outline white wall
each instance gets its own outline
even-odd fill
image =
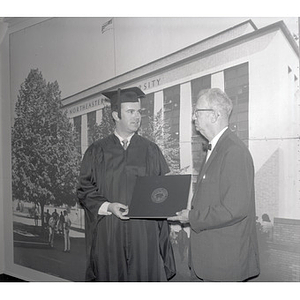
[[[4,208],[3,210],[4,200],[4,168],[3,169],[4,161],[3,150],[4,140],[4,114],[5,109],[4,100],[5,97],[4,92],[4,83],[6,83],[4,77],[5,62],[4,59],[6,50],[4,46],[5,43],[3,41],[7,31],[7,25],[1,22],[0,23],[0,138],[1,136],[0,143],[0,274],[4,273],[5,267],[5,260],[4,258],[5,254],[4,245]]]
[[[250,83],[249,120],[250,128],[249,133],[250,143],[250,149],[254,159],[256,173],[260,169],[276,150],[279,150],[279,213],[276,217],[300,219],[300,208],[299,195],[297,179],[297,145],[298,141],[294,138],[299,135],[298,129],[299,117],[297,111],[297,101],[295,97],[296,85],[295,90],[291,92],[291,87],[294,83],[294,75],[298,77],[298,61],[296,55],[293,55],[291,47],[286,42],[282,32],[278,31],[270,35],[271,39],[268,46],[261,52],[254,55],[250,61],[249,70]],[[293,70],[289,75],[288,71],[288,66]]]
[[[8,28],[2,42],[0,38],[0,122],[0,274],[3,273],[17,277],[27,281],[64,281],[62,279],[39,272],[14,264],[13,257],[13,231],[12,208],[11,183],[11,149],[10,145],[11,141],[10,137],[11,119],[10,83],[9,49],[9,34],[14,30],[20,29],[19,24],[14,28]],[[4,25],[0,22],[0,37]],[[27,22],[24,26],[28,26]]]

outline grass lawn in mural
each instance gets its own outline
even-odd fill
[[[71,248],[70,252],[64,252],[64,239],[63,232],[56,231],[52,248],[49,243],[49,231],[47,227],[42,227],[40,217],[37,221],[30,213],[30,208],[25,207],[22,211],[14,209],[13,214],[14,249],[14,263],[64,279],[72,281],[85,281],[85,244],[83,224],[81,217],[80,210],[76,209],[72,209],[69,215],[72,222],[70,233],[70,240]],[[46,207],[50,213],[56,209],[59,215],[63,208]]]
[[[64,237],[62,233],[56,232],[54,239],[53,249],[50,247],[49,238],[49,229],[42,227],[40,217],[37,221],[31,214],[32,209],[29,203],[22,204],[20,209],[14,200],[13,219],[14,245],[14,262],[19,265],[26,267],[71,281],[85,281],[85,252],[84,218],[82,209],[71,209],[70,216],[72,222],[72,226],[70,231],[71,249],[69,253],[64,251]],[[188,238],[184,231],[179,229],[177,225],[175,229],[171,233],[171,238],[176,264],[177,273],[170,281],[178,281],[185,282],[191,280],[188,265]],[[56,209],[59,215],[64,208],[45,206],[46,212],[49,208],[50,215]]]

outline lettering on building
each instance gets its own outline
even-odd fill
[[[104,99],[102,98],[98,98],[100,99],[97,99],[87,102],[86,103],[75,106],[72,107],[68,109],[68,114],[71,115],[79,113],[97,106],[103,106]]]
[[[138,85],[138,86],[140,89],[145,91],[146,90],[159,86],[161,83],[161,78],[158,78],[151,80]]]

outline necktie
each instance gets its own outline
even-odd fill
[[[126,150],[128,146],[128,140],[124,139],[122,142],[122,143],[124,150]]]
[[[211,150],[212,146],[211,144],[204,144],[203,142],[202,147],[203,151],[208,152],[206,151]]]

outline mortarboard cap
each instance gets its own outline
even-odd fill
[[[130,102],[138,102],[140,98],[145,97],[144,93],[140,88],[136,87],[133,87],[124,89],[113,90],[115,91],[102,92],[102,94],[106,97],[110,99],[111,104],[111,108],[113,111],[116,110],[118,111],[118,115],[120,119],[121,117],[121,103]]]

